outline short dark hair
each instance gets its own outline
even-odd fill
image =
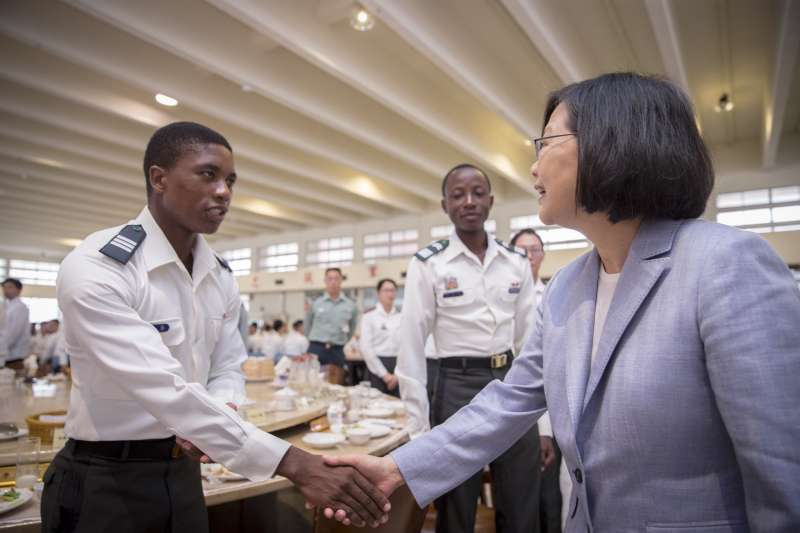
[[[297,320],[293,322],[292,327],[294,330],[298,330],[302,325],[303,327],[303,320]]]
[[[384,283],[391,283],[396,288],[397,288],[397,284],[393,279],[389,278],[384,278],[380,280],[379,280],[376,287],[376,291],[380,291]]]
[[[188,151],[204,145],[213,144],[221,145],[233,152],[229,143],[221,134],[203,125],[193,122],[175,122],[166,125],[155,131],[148,143],[144,157],[143,168],[148,198],[152,191],[152,187],[149,181],[149,168],[154,165],[159,166],[167,170],[173,168],[176,162]]]
[[[339,277],[344,277],[341,269],[337,267],[330,267],[325,269],[324,275],[327,275],[330,271],[336,272],[341,276]]]
[[[273,329],[276,331],[278,331],[283,327],[284,323],[282,320],[278,319],[277,319],[273,321]]]
[[[519,238],[523,235],[532,235],[537,238],[541,245],[544,246],[543,240],[533,228],[523,228],[514,235],[510,241],[510,246],[515,246]]]
[[[448,171],[443,178],[441,188],[443,197],[446,197],[446,184],[449,177],[456,172],[465,169],[471,169],[481,174],[485,179],[487,183],[489,192],[491,192],[491,182],[489,178],[487,173],[482,169],[474,165],[467,163],[462,163],[455,166]]]
[[[611,73],[570,85],[550,94],[545,111],[544,124],[548,122],[556,107],[563,103],[568,110],[570,131],[577,133],[578,161],[576,204],[589,213],[605,212],[612,223],[637,217],[680,219],[697,218],[703,213],[714,183],[714,172],[708,150],[698,131],[692,106],[686,94],[674,84],[658,77],[631,73]]]
[[[258,326],[258,322],[254,321],[249,324],[250,327],[255,327],[257,328]]]
[[[18,279],[9,277],[4,280],[1,285],[5,285],[6,283],[10,283],[14,285],[18,290],[22,290],[23,286],[22,282]]]

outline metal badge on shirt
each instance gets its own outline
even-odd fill
[[[520,293],[521,287],[521,286],[520,282],[516,281],[515,282],[511,282],[511,284],[508,290],[509,294],[516,294]]]
[[[461,296],[463,295],[463,291],[457,290],[459,286],[457,278],[453,276],[445,278],[445,289],[447,292],[443,293],[442,297],[445,298]]]

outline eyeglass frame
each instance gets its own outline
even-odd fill
[[[540,157],[542,148],[541,143],[544,140],[568,136],[578,136],[577,132],[571,132],[569,133],[559,134],[555,135],[551,135],[533,139],[533,143],[537,161]]]

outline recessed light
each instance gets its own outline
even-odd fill
[[[531,139],[525,139],[524,142],[525,146],[531,147],[530,146],[533,144]]]
[[[253,91],[253,87],[251,85],[247,84],[243,84],[241,87],[241,89],[245,92],[251,92]]]
[[[159,104],[170,107],[178,106],[178,102],[176,99],[161,93],[155,94],[155,99]]]
[[[728,112],[734,109],[734,105],[729,96],[728,93],[723,93],[720,97],[717,103],[714,108],[716,112]]]
[[[369,31],[374,27],[375,21],[374,17],[362,7],[357,4],[351,15],[350,22],[351,27],[359,31]]]

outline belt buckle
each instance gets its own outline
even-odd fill
[[[175,443],[172,450],[171,455],[171,459],[176,459],[182,456],[183,454],[183,450],[179,444]]]
[[[325,343],[325,348],[326,350],[330,350],[332,347],[332,343]]]
[[[508,358],[506,352],[501,354],[495,354],[491,356],[491,368],[494,369],[502,368],[506,366]]]

